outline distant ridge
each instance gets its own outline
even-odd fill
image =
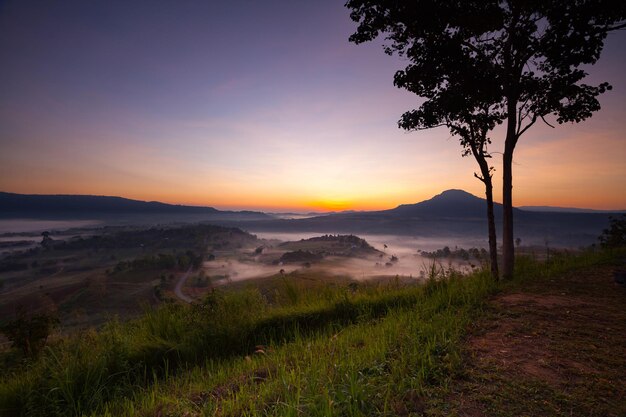
[[[544,206],[521,206],[517,208],[525,211],[542,212],[550,212],[573,213],[626,213],[626,209],[620,210],[601,210],[581,208],[564,207]]]
[[[153,201],[148,202],[113,196],[75,195],[53,195],[23,194],[0,192],[0,213],[3,217],[56,215],[70,216],[79,213],[114,215],[119,214],[186,214],[215,215],[236,214],[240,216],[258,219],[271,218],[262,212],[243,211],[239,212],[221,211],[211,207],[201,207],[169,204]]]
[[[245,226],[246,230],[261,232],[304,232],[396,235],[443,238],[447,237],[453,240],[460,237],[471,237],[483,242],[487,240],[486,200],[462,190],[453,189],[444,191],[427,200],[413,204],[403,204],[392,209],[377,211],[343,212],[298,219],[274,219],[248,222]],[[597,242],[597,237],[608,224],[610,213],[562,212],[544,212],[526,211],[514,207],[515,236],[520,238],[524,244],[553,245],[568,247],[576,247]],[[497,233],[501,234],[502,205],[494,202],[494,210]]]
[[[25,194],[0,192],[0,215],[14,214],[90,212],[94,213],[199,214],[232,214],[247,215],[264,219],[293,217],[298,218],[335,215],[341,216],[379,214],[402,217],[424,216],[433,217],[458,217],[463,218],[484,217],[486,213],[485,200],[461,189],[449,189],[419,203],[403,204],[391,209],[376,211],[355,211],[349,210],[338,212],[280,213],[264,213],[257,211],[222,211],[209,206],[192,206],[164,203],[156,201],[143,201],[114,196],[54,194]],[[514,209],[516,211],[554,213],[595,213],[599,214],[626,213],[626,209],[622,210],[599,210],[580,208],[544,206],[521,206]],[[501,215],[502,207],[501,203],[493,203],[496,216]]]
[[[198,207],[133,200],[119,197],[72,195],[27,195],[0,192],[0,219],[79,219],[100,220],[107,224],[161,224],[183,222],[209,222],[256,232],[301,232],[397,235],[431,237],[474,237],[481,240],[486,239],[486,200],[462,190],[452,188],[421,202],[401,205],[389,210],[327,213],[310,216],[282,216],[250,211],[221,211],[211,207]],[[514,208],[515,235],[527,244],[546,244],[574,247],[595,243],[599,234],[609,225],[609,218],[614,212],[602,212],[572,211],[566,208],[547,211]],[[502,204],[494,203],[497,232],[501,233]]]
[[[463,190],[455,189],[449,189],[427,200],[413,204],[404,204],[390,210],[382,211],[386,213],[399,216],[417,216],[440,217],[467,218],[473,218],[478,217],[483,219],[486,215],[486,204],[485,200]],[[502,205],[498,203],[494,203],[494,209],[496,216],[501,215],[502,209]]]

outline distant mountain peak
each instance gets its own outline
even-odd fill
[[[477,199],[480,198],[466,191],[459,189],[450,189],[444,191],[430,199],[432,200],[437,199]]]
[[[427,200],[413,204],[404,204],[386,212],[407,216],[425,216],[448,217],[471,217],[478,218],[486,216],[486,204],[485,199],[476,196],[466,191],[459,189],[450,189],[442,192]],[[498,213],[501,208],[501,204],[495,203],[494,208]]]
[[[414,207],[418,205],[439,204],[450,204],[456,202],[473,202],[485,200],[466,191],[459,189],[451,189],[440,192],[441,193],[434,196],[429,199],[422,201],[418,203],[406,204],[402,204],[396,208],[407,207]]]

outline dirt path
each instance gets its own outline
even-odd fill
[[[176,285],[174,291],[175,294],[178,298],[187,303],[192,303],[194,300],[190,297],[184,294],[182,290],[183,287],[186,281],[192,270],[192,267],[188,267],[190,268],[181,276]]]
[[[510,291],[498,296],[491,302],[485,319],[474,325],[466,345],[464,361],[466,365],[443,400],[446,404],[445,408],[434,404],[426,415],[491,416],[626,416],[626,288],[615,283],[613,277],[614,267],[604,266],[526,285],[522,290]]]

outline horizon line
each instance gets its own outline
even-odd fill
[[[285,215],[289,214],[306,215],[312,214],[317,215],[347,212],[361,212],[390,210],[405,205],[411,205],[420,203],[431,199],[446,192],[453,191],[459,191],[483,200],[485,199],[463,189],[457,188],[450,188],[433,195],[429,198],[420,201],[408,203],[404,203],[391,207],[372,209],[353,208],[320,210],[313,207],[308,208],[304,207],[300,208],[286,206],[282,207],[276,206],[247,206],[223,204],[213,205],[188,203],[182,202],[172,202],[150,199],[142,199],[118,195],[96,194],[41,193],[23,193],[0,190],[0,194],[10,194],[32,196],[100,197],[111,198],[117,198],[145,203],[156,203],[175,206],[182,206],[202,208],[210,208],[222,211],[248,211],[261,212],[266,214]],[[534,209],[537,211],[542,208],[560,210],[591,211],[608,213],[615,212],[615,213],[626,212],[626,208],[620,209],[598,209],[582,207],[566,206],[559,205],[555,206],[542,204],[538,205],[526,204],[513,207],[521,209]],[[494,201],[495,204],[501,204],[501,202]]]

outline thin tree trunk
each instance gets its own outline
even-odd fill
[[[517,96],[513,88],[507,98],[507,128],[503,158],[503,258],[503,279],[509,279],[513,277],[514,269],[514,224],[513,219],[512,186],[512,169],[513,153],[518,139],[517,132]]]
[[[489,240],[490,262],[490,266],[491,274],[494,280],[499,280],[497,241],[494,212],[493,193],[493,189],[491,177],[487,177],[487,182],[485,182],[485,189],[487,204],[487,212],[488,226]]]
[[[506,145],[503,160],[503,279],[512,279],[514,267],[514,241],[513,218],[512,193],[512,149],[507,152]]]
[[[490,261],[490,269],[493,280],[499,280],[497,244],[497,240],[495,222],[493,196],[493,186],[491,173],[484,154],[480,153],[475,149],[473,149],[474,156],[481,170],[482,177],[475,176],[484,183],[487,207],[488,232]]]

